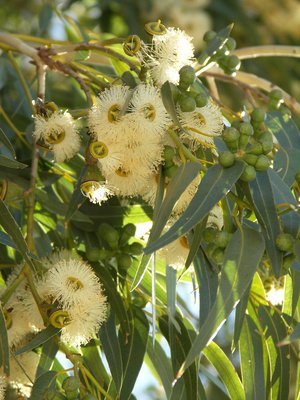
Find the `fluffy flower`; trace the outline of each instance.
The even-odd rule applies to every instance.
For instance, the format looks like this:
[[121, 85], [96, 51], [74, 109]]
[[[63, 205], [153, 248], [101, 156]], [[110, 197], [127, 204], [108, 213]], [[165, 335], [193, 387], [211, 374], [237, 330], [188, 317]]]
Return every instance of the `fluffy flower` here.
[[122, 196], [135, 196], [140, 194], [141, 190], [145, 187], [149, 174], [149, 169], [141, 165], [139, 170], [133, 172], [125, 163], [121, 168], [106, 176], [109, 185], [113, 187], [116, 194]]
[[159, 256], [165, 259], [167, 264], [180, 271], [184, 266], [189, 253], [189, 245], [186, 237], [182, 236], [161, 249], [158, 251]]
[[35, 378], [36, 371], [40, 358], [38, 354], [32, 351], [24, 353], [10, 359], [10, 372], [9, 381], [12, 387], [18, 388], [21, 393], [28, 397], [30, 396], [32, 386], [32, 382], [34, 382]]
[[197, 190], [201, 180], [200, 176], [197, 176], [197, 177], [193, 179], [191, 183], [188, 185], [186, 189], [179, 198], [174, 207], [172, 215], [177, 216], [181, 214], [185, 211], [187, 207], [190, 203], [194, 196]]
[[104, 202], [108, 200], [109, 197], [113, 195], [113, 193], [106, 185], [96, 181], [90, 181], [85, 183], [85, 187], [81, 189], [82, 194], [87, 197], [92, 203], [100, 205]]
[[266, 298], [269, 302], [275, 306], [281, 305], [283, 303], [284, 299], [284, 286], [283, 279], [279, 278], [279, 279], [274, 278], [273, 276], [272, 282], [266, 293]]
[[163, 104], [159, 91], [154, 86], [150, 85], [140, 84], [134, 92], [130, 103], [129, 108], [132, 112], [132, 116], [137, 124], [139, 130], [146, 133], [146, 135], [162, 135], [167, 127], [171, 122]]
[[89, 112], [89, 129], [94, 139], [100, 141], [107, 135], [115, 140], [122, 138], [122, 134], [125, 128], [127, 123], [120, 114], [121, 111], [130, 97], [131, 91], [127, 86], [112, 86], [108, 89], [104, 90], [96, 100], [94, 105]]
[[223, 214], [222, 209], [219, 205], [215, 205], [212, 209], [209, 215], [207, 223], [207, 226], [215, 226], [219, 229], [217, 230], [221, 230], [223, 226]]
[[6, 379], [5, 375], [0, 374], [0, 400], [5, 400], [5, 395], [7, 383], [7, 377]]
[[55, 160], [61, 162], [74, 156], [80, 149], [80, 138], [73, 119], [71, 115], [67, 112], [63, 113], [56, 111], [47, 118], [45, 118], [39, 115], [35, 117], [35, 128], [33, 134], [36, 140], [43, 140], [50, 148], [53, 151]]
[[211, 101], [209, 101], [206, 106], [199, 108], [192, 112], [183, 112], [179, 111], [179, 118], [186, 132], [182, 136], [192, 141], [196, 145], [208, 143], [209, 144], [213, 143], [213, 137], [222, 135], [221, 134], [224, 126], [222, 114], [218, 106]]
[[101, 285], [96, 275], [90, 266], [81, 259], [72, 259], [68, 260], [62, 259], [45, 273], [45, 284], [49, 293], [52, 297], [54, 301], [58, 301], [64, 310], [75, 305], [83, 305], [88, 303], [88, 305], [93, 302], [95, 298], [101, 294]]
[[191, 65], [193, 61], [194, 49], [192, 42], [192, 38], [179, 29], [172, 28], [168, 28], [166, 33], [163, 35], [154, 35], [151, 48], [147, 45], [142, 45], [142, 48], [140, 56], [142, 62], [150, 68], [150, 74], [156, 85], [161, 86], [167, 80], [175, 84], [179, 83], [179, 70], [185, 65]]

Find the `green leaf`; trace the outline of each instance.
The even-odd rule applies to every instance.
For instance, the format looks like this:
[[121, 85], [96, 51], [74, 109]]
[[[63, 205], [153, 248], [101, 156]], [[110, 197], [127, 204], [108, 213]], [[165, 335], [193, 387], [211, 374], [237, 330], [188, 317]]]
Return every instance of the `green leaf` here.
[[129, 398], [141, 368], [146, 350], [149, 333], [149, 325], [144, 313], [139, 308], [133, 308], [132, 330], [129, 335], [124, 336], [120, 330], [119, 339], [123, 363], [123, 374], [124, 378], [122, 383], [122, 387], [120, 393], [120, 400], [126, 400]]
[[21, 163], [17, 161], [6, 157], [2, 155], [0, 155], [0, 166], [2, 166], [15, 169], [23, 169], [27, 167], [29, 167], [25, 164]]
[[262, 257], [264, 250], [264, 242], [260, 233], [246, 227], [242, 227], [241, 230], [237, 230], [232, 237], [225, 251], [224, 260], [221, 270], [221, 274], [219, 286], [216, 299], [204, 323], [201, 327], [199, 333], [194, 341], [185, 361], [178, 372], [179, 378], [189, 365], [198, 357], [200, 353], [209, 341], [218, 331], [233, 309], [242, 297], [252, 280], [257, 267]]
[[53, 365], [55, 357], [58, 351], [58, 343], [52, 338], [51, 338], [45, 342], [42, 346], [42, 349], [39, 362], [36, 373], [36, 378], [37, 378], [45, 373], [51, 369]]
[[0, 231], [0, 243], [13, 248], [15, 249], [17, 248], [13, 241], [10, 238], [7, 234], [2, 231]]
[[169, 398], [172, 389], [173, 373], [171, 364], [169, 359], [166, 355], [161, 345], [156, 341], [155, 342], [154, 347], [150, 341], [148, 341], [147, 349], [147, 353], [161, 381], [165, 391], [166, 397]]
[[29, 265], [34, 272], [35, 268], [30, 257], [30, 253], [26, 242], [18, 225], [7, 207], [4, 202], [0, 199], [0, 223], [12, 239], [20, 252]]
[[15, 356], [26, 352], [34, 349], [38, 347], [42, 344], [46, 342], [50, 339], [58, 334], [62, 330], [50, 325], [41, 331], [28, 343], [20, 348], [15, 352]]
[[290, 367], [289, 360], [289, 348], [278, 346], [278, 343], [285, 337], [287, 332], [286, 325], [281, 316], [274, 311], [264, 306], [260, 306], [258, 312], [258, 316], [266, 341], [269, 355], [270, 375], [270, 381], [271, 399], [289, 399], [289, 371]]
[[192, 263], [199, 249], [202, 239], [202, 233], [206, 225], [207, 220], [202, 220], [202, 222], [197, 225], [194, 230], [192, 240], [192, 244], [191, 242], [189, 253], [185, 263], [185, 269], [188, 269], [189, 267]]
[[272, 112], [267, 114], [266, 124], [270, 130], [275, 136], [282, 147], [286, 148], [292, 148], [300, 150], [300, 133], [297, 126], [294, 121], [290, 117], [279, 112]]
[[204, 251], [200, 248], [194, 260], [194, 266], [197, 280], [199, 288], [200, 306], [200, 316], [199, 318], [200, 326], [202, 326], [207, 318], [216, 298], [218, 286], [218, 274], [211, 265], [203, 252]]
[[82, 193], [80, 189], [81, 182], [81, 178], [85, 172], [86, 168], [84, 167], [78, 179], [76, 187], [72, 194], [70, 201], [68, 202], [68, 206], [65, 217], [67, 222], [71, 219], [74, 214], [83, 203], [86, 199], [86, 198]]
[[227, 389], [229, 397], [236, 400], [245, 400], [245, 395], [242, 384], [238, 375], [232, 363], [228, 358], [221, 348], [215, 343], [211, 342], [203, 351], [204, 355], [217, 371], [220, 378], [224, 384]]
[[49, 27], [53, 14], [53, 10], [51, 4], [49, 3], [45, 3], [42, 7], [40, 12], [39, 15], [39, 26], [41, 33], [46, 32]]
[[227, 192], [231, 189], [242, 173], [244, 168], [244, 163], [238, 161], [230, 168], [224, 168], [219, 165], [215, 165], [208, 169], [202, 180], [194, 197], [185, 211], [172, 227], [163, 235], [144, 249], [144, 253], [150, 253], [168, 244], [186, 233], [197, 224], [201, 222], [206, 217], [213, 206], [217, 204], [219, 200], [225, 196]]
[[241, 299], [236, 308], [235, 316], [234, 331], [234, 336], [233, 340], [232, 347], [236, 348], [238, 345], [238, 343], [240, 336], [246, 312], [249, 297], [251, 286], [250, 284]]
[[291, 186], [295, 180], [295, 176], [299, 169], [300, 149], [291, 148], [287, 148], [281, 147], [276, 153], [274, 160], [274, 169], [287, 185]]
[[31, 395], [29, 399], [30, 400], [39, 400], [43, 399], [44, 394], [48, 387], [52, 386], [51, 385], [54, 381], [56, 375], [56, 371], [49, 371], [39, 376], [34, 383], [32, 389]]
[[10, 375], [10, 358], [9, 347], [7, 331], [5, 319], [3, 312], [2, 306], [0, 304], [0, 364], [1, 368], [6, 375]]
[[167, 304], [168, 314], [171, 319], [174, 319], [176, 312], [176, 271], [173, 267], [167, 266], [166, 274], [166, 278], [167, 298]]
[[119, 342], [117, 336], [116, 330], [115, 317], [112, 311], [107, 321], [102, 326], [100, 330], [100, 336], [101, 344], [107, 360], [114, 382], [118, 393], [120, 393], [120, 389], [122, 385], [123, 377], [123, 367], [122, 356]]
[[249, 183], [251, 198], [249, 198], [253, 205], [256, 217], [261, 226], [263, 235], [266, 243], [266, 249], [275, 275], [279, 277], [282, 263], [282, 254], [275, 245], [276, 238], [281, 231], [276, 209], [274, 197], [268, 173], [266, 172], [257, 172], [256, 179]]
[[102, 361], [100, 352], [100, 348], [95, 339], [91, 339], [87, 345], [81, 346], [81, 350], [84, 358], [84, 365], [92, 372], [94, 376], [100, 384], [108, 386], [111, 382], [111, 377], [106, 370], [107, 368]]
[[279, 344], [284, 345], [288, 344], [292, 342], [300, 339], [300, 323], [298, 323], [291, 334], [284, 339], [284, 340]]
[[164, 106], [168, 113], [171, 117], [176, 126], [177, 126], [183, 130], [184, 130], [179, 120], [176, 112], [176, 108], [174, 102], [170, 84], [168, 80], [162, 85], [161, 90], [161, 95]]
[[246, 396], [246, 400], [258, 400], [265, 399], [266, 397], [264, 378], [263, 348], [260, 334], [253, 320], [246, 314], [245, 317], [240, 337], [239, 346], [241, 369], [242, 380]]
[[7, 148], [15, 159], [16, 156], [15, 151], [11, 143], [2, 129], [0, 127], [0, 142], [2, 142]]
[[150, 234], [148, 245], [158, 238], [166, 224], [170, 216], [174, 206], [177, 201], [182, 194], [193, 180], [200, 172], [200, 164], [192, 162], [188, 162], [185, 164], [180, 166], [177, 170], [167, 188], [166, 193], [158, 212], [157, 216], [154, 221]]
[[[273, 169], [269, 169], [268, 172], [273, 191], [275, 204], [288, 204], [292, 206], [296, 206], [297, 204], [296, 200], [292, 194], [291, 190], [289, 187], [280, 177]], [[294, 209], [290, 209], [289, 211], [281, 215], [280, 218], [282, 222], [283, 228], [284, 231], [291, 234], [296, 237], [297, 237], [300, 232], [300, 216]]]

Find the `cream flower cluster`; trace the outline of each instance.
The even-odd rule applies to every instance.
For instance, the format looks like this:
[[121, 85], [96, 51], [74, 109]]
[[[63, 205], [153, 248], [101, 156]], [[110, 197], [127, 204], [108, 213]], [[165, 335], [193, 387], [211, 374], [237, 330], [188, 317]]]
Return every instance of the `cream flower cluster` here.
[[171, 122], [162, 102], [158, 89], [151, 85], [141, 84], [132, 90], [125, 86], [114, 86], [101, 93], [89, 114], [89, 128], [93, 141], [90, 146], [92, 155], [98, 159], [97, 164], [106, 180], [107, 185], [115, 194], [123, 196], [134, 196], [140, 194], [147, 184], [150, 176], [157, 170], [158, 165], [162, 162], [163, 140], [167, 128]]
[[80, 149], [80, 137], [71, 114], [67, 112], [54, 111], [50, 116], [44, 117], [40, 115], [35, 116], [35, 126], [33, 134], [34, 138], [38, 141], [40, 140], [48, 146], [53, 151], [55, 160], [58, 162], [62, 162], [73, 157]]
[[192, 38], [183, 31], [171, 27], [167, 29], [166, 33], [162, 35], [154, 35], [152, 41], [152, 45], [143, 44], [139, 56], [141, 62], [149, 68], [152, 79], [157, 86], [162, 86], [164, 82], [168, 81], [175, 84], [179, 84], [179, 71], [183, 66], [193, 64], [194, 48], [192, 42]]

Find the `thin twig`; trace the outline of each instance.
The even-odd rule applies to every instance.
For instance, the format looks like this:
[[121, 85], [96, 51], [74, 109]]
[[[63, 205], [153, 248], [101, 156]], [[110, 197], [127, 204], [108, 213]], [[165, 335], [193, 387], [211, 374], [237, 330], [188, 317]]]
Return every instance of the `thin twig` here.
[[247, 47], [235, 50], [231, 53], [235, 55], [241, 60], [261, 57], [293, 57], [300, 58], [300, 46], [295, 46], [273, 45], [266, 45], [262, 46]]

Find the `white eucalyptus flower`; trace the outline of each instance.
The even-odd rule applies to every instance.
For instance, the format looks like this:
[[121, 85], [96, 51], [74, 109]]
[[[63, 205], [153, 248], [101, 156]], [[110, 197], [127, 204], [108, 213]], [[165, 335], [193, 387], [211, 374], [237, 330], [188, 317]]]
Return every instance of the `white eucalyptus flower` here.
[[53, 151], [55, 160], [62, 163], [64, 160], [72, 158], [80, 149], [80, 138], [73, 119], [71, 115], [67, 112], [62, 113], [62, 112], [55, 111], [50, 116], [46, 118], [40, 115], [35, 116], [35, 128], [33, 133], [34, 139], [44, 141], [50, 148]]
[[193, 142], [195, 146], [199, 146], [200, 144], [205, 145], [206, 143], [211, 144], [213, 143], [213, 137], [221, 135], [224, 126], [222, 114], [219, 107], [210, 100], [205, 107], [197, 108], [192, 112], [182, 112], [178, 109], [179, 117], [181, 123], [185, 129], [185, 133], [182, 134], [183, 137], [188, 139]]
[[10, 371], [9, 382], [11, 386], [18, 389], [21, 393], [27, 397], [29, 397], [31, 393], [32, 386], [32, 382], [34, 382], [35, 378], [36, 371], [40, 358], [38, 354], [32, 351], [28, 351], [30, 352], [23, 353], [15, 357], [10, 357]]
[[5, 375], [1, 374], [0, 375], [0, 400], [5, 400], [5, 395], [7, 384], [7, 377]]
[[108, 188], [104, 182], [104, 184], [97, 181], [86, 181], [88, 182], [84, 182], [81, 186], [81, 191], [84, 196], [88, 197], [88, 198], [92, 203], [100, 205], [106, 201], [114, 194], [111, 189]]

